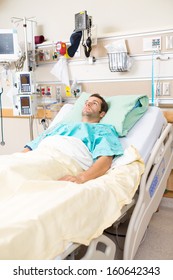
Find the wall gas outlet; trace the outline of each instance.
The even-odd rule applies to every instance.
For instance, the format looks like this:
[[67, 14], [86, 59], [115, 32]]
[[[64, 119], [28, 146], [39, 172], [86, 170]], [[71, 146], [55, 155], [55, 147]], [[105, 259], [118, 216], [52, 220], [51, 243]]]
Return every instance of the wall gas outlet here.
[[163, 95], [168, 96], [170, 95], [170, 83], [168, 82], [164, 82], [163, 85], [163, 90], [162, 88]]
[[82, 85], [80, 84], [76, 84], [74, 88], [73, 86], [71, 89], [71, 93], [76, 97], [79, 97], [81, 95], [82, 91]]
[[46, 86], [41, 86], [41, 93], [43, 97], [46, 93]]
[[46, 94], [47, 96], [51, 96], [52, 94], [52, 86], [47, 86]]

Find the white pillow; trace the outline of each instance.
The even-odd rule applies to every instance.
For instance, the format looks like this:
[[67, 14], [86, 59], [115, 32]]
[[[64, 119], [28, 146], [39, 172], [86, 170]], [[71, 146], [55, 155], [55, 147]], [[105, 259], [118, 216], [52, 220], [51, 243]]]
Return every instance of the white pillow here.
[[69, 103], [63, 105], [63, 106], [57, 114], [49, 126], [50, 127], [54, 126], [56, 124], [61, 122], [66, 115], [66, 114], [70, 112], [71, 109], [72, 111], [72, 109], [74, 105], [75, 104], [67, 104]]

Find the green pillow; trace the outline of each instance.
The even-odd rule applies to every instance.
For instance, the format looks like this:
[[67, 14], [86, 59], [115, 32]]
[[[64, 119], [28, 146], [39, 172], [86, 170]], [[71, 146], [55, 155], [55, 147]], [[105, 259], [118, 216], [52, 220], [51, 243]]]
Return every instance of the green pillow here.
[[[101, 119], [100, 123], [104, 123], [113, 125], [120, 136], [126, 136], [128, 132], [139, 119], [141, 118], [148, 108], [149, 100], [148, 96], [144, 95], [119, 95], [107, 97], [103, 96], [107, 103], [108, 103], [109, 109], [105, 116]], [[88, 99], [91, 94], [83, 92], [80, 97], [76, 101], [72, 110], [67, 114], [63, 120], [63, 122], [80, 122], [82, 119], [82, 109], [84, 105], [86, 100]]]

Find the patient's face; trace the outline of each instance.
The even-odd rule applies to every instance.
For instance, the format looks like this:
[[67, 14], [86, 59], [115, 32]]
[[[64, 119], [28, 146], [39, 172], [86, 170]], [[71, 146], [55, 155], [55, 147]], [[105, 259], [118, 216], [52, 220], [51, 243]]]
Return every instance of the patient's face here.
[[102, 117], [101, 114], [102, 114], [101, 111], [101, 106], [102, 102], [99, 98], [95, 97], [89, 97], [89, 98], [85, 103], [84, 107], [82, 111], [82, 116], [86, 116], [92, 118], [96, 118], [100, 119]]

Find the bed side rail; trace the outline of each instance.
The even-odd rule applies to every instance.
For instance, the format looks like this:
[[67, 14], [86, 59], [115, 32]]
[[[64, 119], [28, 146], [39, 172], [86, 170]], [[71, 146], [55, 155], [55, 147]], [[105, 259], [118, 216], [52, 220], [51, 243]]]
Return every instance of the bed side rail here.
[[166, 187], [167, 181], [173, 165], [173, 129], [172, 125], [168, 123], [166, 127], [162, 133], [160, 137], [156, 142], [154, 146], [149, 159], [146, 165], [146, 168], [141, 180], [138, 199], [130, 220], [127, 232], [125, 241], [123, 259], [133, 259], [136, 253], [139, 246], [153, 214], [157, 209], [159, 205]]

